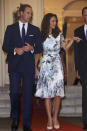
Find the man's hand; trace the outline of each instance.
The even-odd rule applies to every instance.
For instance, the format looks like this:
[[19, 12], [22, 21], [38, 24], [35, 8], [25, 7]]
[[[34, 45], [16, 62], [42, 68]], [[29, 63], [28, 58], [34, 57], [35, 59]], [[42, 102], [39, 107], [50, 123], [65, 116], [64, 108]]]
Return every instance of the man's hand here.
[[24, 52], [23, 48], [15, 48], [15, 50], [18, 55], [22, 55]]
[[27, 45], [23, 47], [23, 50], [26, 52], [30, 51], [34, 49], [33, 46], [32, 46], [28, 43], [24, 43]]

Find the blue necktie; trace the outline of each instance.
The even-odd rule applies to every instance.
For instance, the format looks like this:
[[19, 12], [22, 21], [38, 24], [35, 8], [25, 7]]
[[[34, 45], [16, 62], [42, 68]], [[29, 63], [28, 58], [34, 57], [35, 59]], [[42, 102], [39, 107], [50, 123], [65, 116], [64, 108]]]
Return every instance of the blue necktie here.
[[86, 41], [87, 39], [87, 28], [86, 30]]
[[25, 27], [24, 29], [25, 24], [23, 24], [22, 29], [22, 43], [24, 46], [25, 42]]

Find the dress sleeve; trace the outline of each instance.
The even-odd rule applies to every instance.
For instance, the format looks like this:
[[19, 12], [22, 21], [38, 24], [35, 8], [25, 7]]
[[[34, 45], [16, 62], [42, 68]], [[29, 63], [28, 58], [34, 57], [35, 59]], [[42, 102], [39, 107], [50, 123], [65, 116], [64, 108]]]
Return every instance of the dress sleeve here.
[[60, 44], [64, 44], [65, 42], [65, 40], [63, 34], [61, 32], [60, 37]]

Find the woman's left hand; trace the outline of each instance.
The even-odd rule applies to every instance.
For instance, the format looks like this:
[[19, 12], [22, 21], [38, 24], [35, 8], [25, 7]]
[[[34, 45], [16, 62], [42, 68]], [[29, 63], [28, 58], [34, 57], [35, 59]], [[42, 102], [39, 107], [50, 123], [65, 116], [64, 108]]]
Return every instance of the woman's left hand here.
[[78, 37], [77, 37], [73, 37], [73, 41], [76, 41], [78, 44], [82, 39]]
[[35, 69], [35, 78], [38, 78], [40, 73], [38, 69], [37, 68], [36, 66]]

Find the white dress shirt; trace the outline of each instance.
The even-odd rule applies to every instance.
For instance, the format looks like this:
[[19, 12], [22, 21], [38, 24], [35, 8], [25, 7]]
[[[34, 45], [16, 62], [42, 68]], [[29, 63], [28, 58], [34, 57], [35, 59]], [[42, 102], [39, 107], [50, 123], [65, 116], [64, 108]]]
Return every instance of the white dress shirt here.
[[[19, 19], [19, 23], [20, 35], [22, 38], [22, 30], [23, 24], [25, 24], [24, 29], [25, 27], [25, 36], [27, 34], [28, 24], [28, 22], [24, 23], [22, 23]], [[16, 55], [16, 52], [14, 48], [14, 55]], [[34, 53], [34, 49], [30, 51], [32, 52], [30, 53]]]
[[85, 36], [86, 36], [87, 24], [85, 24], [84, 27]]
[[24, 23], [20, 22], [22, 21], [19, 21], [19, 24], [20, 34], [22, 38], [22, 31], [23, 23], [24, 25], [25, 23], [24, 29], [25, 27], [25, 36], [27, 34], [28, 24], [28, 22]]

